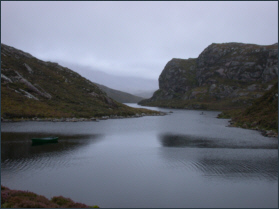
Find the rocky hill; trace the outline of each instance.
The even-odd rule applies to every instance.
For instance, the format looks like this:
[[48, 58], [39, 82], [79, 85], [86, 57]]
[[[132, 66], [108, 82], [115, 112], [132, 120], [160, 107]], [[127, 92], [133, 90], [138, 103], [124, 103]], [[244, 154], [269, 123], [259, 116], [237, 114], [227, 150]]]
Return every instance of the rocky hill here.
[[222, 112], [218, 117], [221, 118], [231, 118], [231, 126], [235, 126], [245, 128], [260, 130], [262, 131], [264, 135], [271, 136], [277, 136], [278, 132], [278, 81], [274, 86], [261, 97], [255, 100], [252, 105], [243, 110], [231, 110]]
[[38, 59], [29, 54], [1, 43], [1, 117], [5, 119], [14, 118], [34, 118], [38, 117], [43, 118], [49, 117], [56, 118], [70, 118], [75, 117], [79, 118], [83, 117], [85, 118], [115, 115], [122, 116], [127, 116], [138, 115], [143, 113], [148, 114], [153, 111], [132, 108], [117, 102], [111, 98], [97, 86], [77, 73], [56, 63], [50, 62], [45, 62]]
[[111, 98], [117, 101], [117, 102], [124, 103], [137, 103], [142, 100], [144, 99], [144, 98], [133, 95], [125, 92], [109, 88], [109, 87], [99, 84], [95, 83], [99, 88], [105, 92]]
[[233, 43], [228, 43], [218, 44], [214, 43], [209, 46], [195, 59], [173, 59], [168, 62], [162, 72], [159, 78], [159, 88], [150, 99], [141, 101], [139, 104], [143, 105], [167, 107], [195, 109], [202, 109], [221, 110], [244, 107], [251, 105], [254, 100], [262, 96], [267, 90], [271, 89], [278, 79], [278, 44], [263, 46], [253, 44]]

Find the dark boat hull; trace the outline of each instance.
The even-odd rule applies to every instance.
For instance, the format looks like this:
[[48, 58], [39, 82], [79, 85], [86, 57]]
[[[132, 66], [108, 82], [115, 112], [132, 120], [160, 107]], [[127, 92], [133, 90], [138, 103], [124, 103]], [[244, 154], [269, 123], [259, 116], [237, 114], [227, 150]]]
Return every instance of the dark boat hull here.
[[32, 138], [32, 142], [33, 144], [37, 144], [52, 143], [57, 143], [58, 141], [58, 137], [47, 137], [45, 138]]

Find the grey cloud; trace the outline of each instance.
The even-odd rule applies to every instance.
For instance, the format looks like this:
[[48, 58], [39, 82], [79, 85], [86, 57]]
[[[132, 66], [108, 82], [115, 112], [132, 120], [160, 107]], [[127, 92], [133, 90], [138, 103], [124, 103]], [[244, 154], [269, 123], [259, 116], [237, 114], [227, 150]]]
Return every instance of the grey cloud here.
[[39, 58], [46, 60], [62, 60], [83, 65], [90, 65], [108, 73], [131, 75], [157, 79], [166, 63], [173, 58], [182, 58], [197, 57], [205, 47], [212, 43], [237, 42], [252, 43], [266, 45], [275, 43], [278, 39], [278, 2], [189, 2], [185, 1], [173, 2], [104, 2], [100, 1], [86, 2], [73, 1], [67, 2], [40, 2], [8, 2], [1, 2], [1, 36], [2, 42], [30, 53]]

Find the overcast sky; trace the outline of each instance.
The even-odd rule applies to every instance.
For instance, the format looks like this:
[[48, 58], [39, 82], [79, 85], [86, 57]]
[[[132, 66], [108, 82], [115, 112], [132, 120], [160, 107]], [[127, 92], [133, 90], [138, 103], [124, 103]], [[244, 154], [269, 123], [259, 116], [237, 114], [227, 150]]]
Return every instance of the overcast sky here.
[[146, 1], [132, 2], [109, 2], [105, 1], [95, 2], [56, 1], [20, 2], [1, 1], [1, 42], [27, 52], [40, 59], [47, 61], [63, 61], [81, 65], [90, 66], [94, 69], [117, 75], [125, 75], [157, 79], [167, 62], [173, 58], [196, 58], [206, 47], [212, 43], [239, 42], [246, 43], [253, 43], [261, 45], [269, 45], [278, 42], [278, 1], [220, 2], [211, 2], [205, 1], [199, 2], [177, 1], [150, 2]]

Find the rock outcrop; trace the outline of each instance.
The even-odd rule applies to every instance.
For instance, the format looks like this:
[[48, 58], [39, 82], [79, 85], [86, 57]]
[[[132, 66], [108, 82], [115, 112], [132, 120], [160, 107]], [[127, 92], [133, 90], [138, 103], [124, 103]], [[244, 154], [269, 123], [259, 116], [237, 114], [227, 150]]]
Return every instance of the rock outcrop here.
[[278, 43], [270, 46], [261, 46], [249, 44], [235, 43], [229, 43], [227, 44], [212, 44], [203, 51], [200, 55], [197, 60], [197, 76], [199, 85], [210, 84], [212, 83], [212, 79], [216, 79], [220, 77], [224, 79], [247, 82], [252, 82], [259, 81], [265, 83], [274, 79], [278, 74]]
[[141, 101], [140, 104], [145, 105], [168, 107], [188, 108], [195, 109], [224, 109], [251, 104], [254, 99], [262, 96], [264, 92], [270, 89], [278, 79], [278, 44], [263, 46], [253, 44], [233, 43], [216, 44], [214, 43], [209, 46], [195, 59], [172, 59], [166, 65], [159, 78], [159, 90], [155, 92], [153, 96], [149, 99]]

